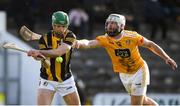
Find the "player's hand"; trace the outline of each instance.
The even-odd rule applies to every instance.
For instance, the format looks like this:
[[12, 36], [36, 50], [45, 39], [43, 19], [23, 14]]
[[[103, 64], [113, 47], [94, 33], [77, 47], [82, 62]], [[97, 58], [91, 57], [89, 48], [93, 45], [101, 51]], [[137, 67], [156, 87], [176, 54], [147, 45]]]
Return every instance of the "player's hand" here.
[[173, 59], [169, 58], [165, 60], [166, 64], [169, 64], [174, 71], [177, 67], [177, 64], [176, 63]]
[[72, 47], [78, 49], [79, 49], [80, 45], [80, 42], [77, 40], [76, 40], [73, 45]]
[[28, 56], [31, 56], [37, 60], [40, 60], [38, 59], [43, 57], [43, 55], [37, 50], [29, 50], [27, 53]]

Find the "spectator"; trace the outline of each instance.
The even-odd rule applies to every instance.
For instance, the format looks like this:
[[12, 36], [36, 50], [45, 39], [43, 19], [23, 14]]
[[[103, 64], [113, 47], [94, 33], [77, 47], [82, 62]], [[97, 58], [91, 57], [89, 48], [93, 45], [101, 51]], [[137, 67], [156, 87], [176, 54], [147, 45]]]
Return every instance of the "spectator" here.
[[36, 16], [35, 18], [36, 6], [36, 0], [17, 0], [19, 1], [12, 0], [10, 6], [11, 4], [10, 12], [11, 10], [10, 14], [13, 18], [15, 23], [16, 23], [17, 27], [19, 27], [23, 25], [24, 25], [28, 26], [32, 31], [33, 29], [34, 31], [35, 21]]
[[127, 20], [127, 25], [128, 29], [135, 30], [135, 31], [139, 31], [139, 20], [138, 22], [137, 18], [135, 18], [133, 14], [129, 14], [125, 15], [125, 16]]
[[158, 0], [145, 0], [144, 5], [144, 14], [145, 22], [151, 26], [151, 34], [150, 38], [153, 40], [154, 39], [156, 34], [157, 34], [158, 28], [158, 27], [161, 28], [162, 34], [161, 32], [162, 36], [162, 39], [166, 39], [167, 35], [167, 29], [166, 20], [165, 11], [164, 11], [162, 6], [161, 5]]
[[70, 10], [69, 14], [70, 22], [70, 28], [77, 36], [77, 37], [81, 38], [86, 37], [82, 35], [87, 35], [88, 29], [88, 25], [89, 17], [87, 13], [78, 5], [77, 6], [77, 7], [71, 10]]

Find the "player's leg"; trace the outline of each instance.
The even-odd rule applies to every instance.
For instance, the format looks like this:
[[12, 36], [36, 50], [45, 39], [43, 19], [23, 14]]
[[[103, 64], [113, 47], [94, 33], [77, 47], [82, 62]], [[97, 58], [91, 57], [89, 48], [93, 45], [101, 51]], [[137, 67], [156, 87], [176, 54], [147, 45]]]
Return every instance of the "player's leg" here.
[[128, 74], [120, 73], [120, 76], [121, 80], [127, 91], [130, 94], [131, 98], [131, 104], [134, 105], [141, 105], [148, 103], [152, 103], [149, 98], [145, 99], [146, 97], [147, 86], [149, 83], [149, 71], [148, 67], [146, 63], [144, 63], [144, 65], [134, 74]]
[[158, 106], [158, 103], [156, 102], [152, 99], [146, 96], [145, 97], [143, 101], [143, 105], [153, 105]]
[[[142, 84], [140, 80], [140, 82], [136, 82], [139, 81], [136, 77], [141, 76], [141, 72], [143, 71], [138, 71], [134, 74], [130, 74], [120, 73], [120, 78], [123, 84], [126, 89], [126, 90], [131, 97], [131, 105], [142, 105], [143, 103], [144, 95], [146, 91], [146, 87], [142, 87]], [[134, 80], [137, 80], [135, 81], [136, 83], [137, 84], [132, 84], [134, 83]]]
[[37, 103], [39, 105], [51, 105], [55, 92], [55, 91], [50, 90], [46, 89], [38, 89], [38, 95], [36, 96], [38, 96], [37, 100], [38, 98]]
[[131, 105], [143, 105], [143, 102], [146, 94], [147, 86], [143, 86], [139, 84], [140, 85], [132, 84], [131, 89]]
[[131, 98], [131, 105], [145, 105], [158, 106], [158, 103], [156, 102], [152, 99], [146, 96], [142, 95], [143, 96], [138, 96], [132, 95]]
[[78, 93], [79, 92], [75, 92], [71, 93], [63, 97], [65, 102], [66, 102], [67, 105], [80, 105], [81, 103], [80, 104], [80, 99]]
[[54, 83], [50, 84], [52, 82], [41, 78], [39, 82], [38, 96], [37, 94], [38, 97], [36, 98], [38, 99], [37, 102], [38, 105], [50, 105], [52, 102], [55, 92], [55, 90], [52, 85]]
[[79, 96], [76, 85], [75, 86], [75, 82], [73, 76], [72, 77], [63, 82], [58, 84], [57, 88], [57, 92], [62, 96], [67, 105], [80, 105], [80, 103], [81, 105]]
[[153, 100], [146, 96], [147, 87], [149, 84], [149, 70], [147, 65], [146, 63], [133, 75], [132, 79], [131, 94], [131, 104], [136, 105], [157, 105], [157, 103]]
[[131, 105], [142, 105], [143, 103], [144, 96], [142, 95], [139, 96], [135, 95], [131, 95]]

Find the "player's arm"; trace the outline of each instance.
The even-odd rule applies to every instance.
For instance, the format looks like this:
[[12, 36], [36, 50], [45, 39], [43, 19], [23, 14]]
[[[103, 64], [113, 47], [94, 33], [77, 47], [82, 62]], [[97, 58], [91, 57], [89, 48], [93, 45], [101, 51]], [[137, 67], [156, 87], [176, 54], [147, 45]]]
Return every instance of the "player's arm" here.
[[40, 55], [44, 55], [46, 57], [57, 57], [62, 55], [69, 51], [71, 48], [72, 42], [67, 42], [66, 40], [66, 43], [62, 43], [60, 46], [59, 45], [57, 49], [52, 49], [48, 48], [46, 41], [45, 41], [43, 36], [42, 36], [39, 41], [39, 50], [30, 50], [28, 53], [28, 55], [34, 57], [35, 58]]
[[176, 62], [167, 55], [167, 54], [162, 48], [152, 41], [148, 40], [149, 39], [144, 38], [144, 42], [142, 46], [146, 48], [147, 48], [160, 57], [164, 60], [165, 60], [166, 64], [169, 64], [172, 68], [174, 71], [177, 67], [177, 66]]
[[76, 40], [74, 47], [77, 48], [95, 48], [100, 46], [100, 44], [98, 40], [91, 40], [83, 39], [81, 40]]
[[36, 58], [41, 55], [42, 55], [46, 57], [56, 57], [61, 56], [67, 52], [71, 49], [71, 46], [65, 43], [61, 44], [57, 49], [45, 50], [32, 50], [28, 51], [28, 56], [32, 56], [32, 57]]
[[40, 53], [47, 57], [56, 57], [61, 56], [66, 53], [71, 49], [71, 45], [64, 43], [63, 42], [60, 46], [59, 45], [57, 49], [45, 50], [39, 50]]

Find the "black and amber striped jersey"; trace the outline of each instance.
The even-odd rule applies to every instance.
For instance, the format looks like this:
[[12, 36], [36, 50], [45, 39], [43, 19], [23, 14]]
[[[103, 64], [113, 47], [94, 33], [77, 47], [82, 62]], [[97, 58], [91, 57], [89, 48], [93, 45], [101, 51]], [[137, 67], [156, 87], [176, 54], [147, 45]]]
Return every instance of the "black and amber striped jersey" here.
[[[51, 64], [49, 68], [45, 68], [42, 64], [40, 71], [40, 76], [43, 78], [48, 80], [61, 82], [64, 81], [72, 76], [71, 69], [70, 70], [70, 65], [71, 55], [73, 50], [71, 47], [70, 51], [60, 57], [64, 58], [62, 63], [58, 62], [56, 62], [56, 58], [47, 58], [50, 60]], [[42, 50], [46, 50], [55, 49], [60, 45], [63, 43], [65, 43], [72, 46], [76, 38], [75, 34], [71, 31], [68, 30], [65, 35], [60, 36], [62, 37], [57, 37], [54, 31], [51, 31], [46, 34], [40, 38], [39, 43], [39, 49]]]

